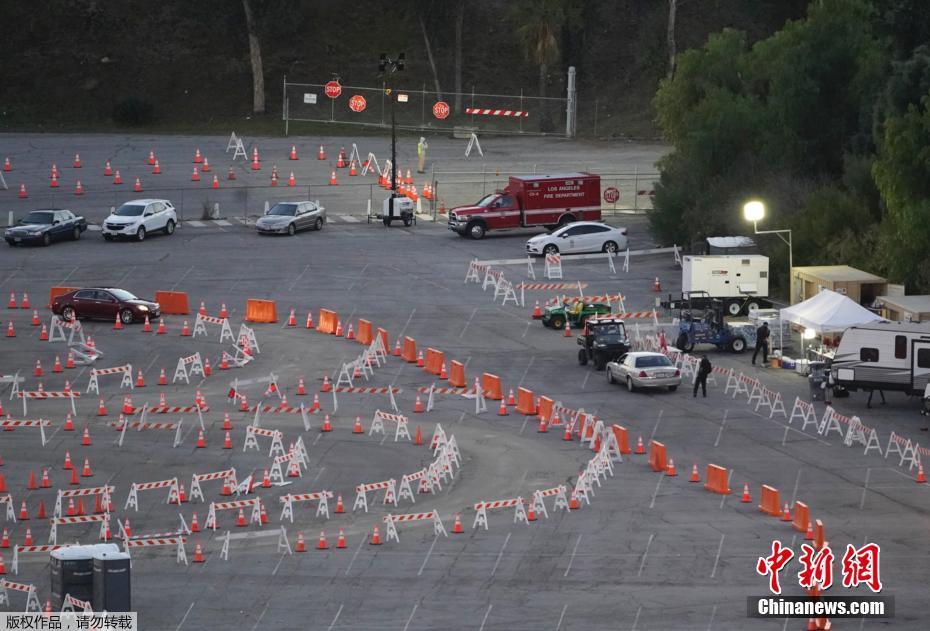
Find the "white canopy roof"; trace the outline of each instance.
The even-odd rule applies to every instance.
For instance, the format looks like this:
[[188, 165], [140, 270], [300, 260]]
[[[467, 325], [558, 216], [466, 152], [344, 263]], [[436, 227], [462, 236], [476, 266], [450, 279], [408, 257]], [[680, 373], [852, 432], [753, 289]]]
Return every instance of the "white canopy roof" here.
[[851, 326], [866, 324], [885, 320], [843, 295], [830, 290], [824, 289], [820, 293], [805, 301], [780, 310], [781, 318], [821, 333], [843, 331]]

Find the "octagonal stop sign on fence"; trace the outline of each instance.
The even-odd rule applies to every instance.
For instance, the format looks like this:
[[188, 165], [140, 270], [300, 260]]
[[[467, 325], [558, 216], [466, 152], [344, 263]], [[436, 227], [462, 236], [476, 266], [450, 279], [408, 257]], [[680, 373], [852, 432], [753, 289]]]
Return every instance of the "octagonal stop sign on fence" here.
[[367, 104], [366, 99], [361, 95], [353, 95], [349, 100], [348, 105], [351, 110], [355, 112], [362, 112], [366, 108]]
[[324, 92], [327, 97], [334, 99], [340, 96], [342, 91], [342, 88], [338, 81], [333, 80], [326, 83], [324, 87]]
[[438, 101], [433, 105], [432, 110], [433, 114], [436, 118], [441, 120], [447, 118], [450, 113], [450, 107], [446, 102], [442, 101]]
[[613, 204], [619, 200], [620, 194], [619, 190], [612, 186], [605, 189], [603, 195], [605, 202]]

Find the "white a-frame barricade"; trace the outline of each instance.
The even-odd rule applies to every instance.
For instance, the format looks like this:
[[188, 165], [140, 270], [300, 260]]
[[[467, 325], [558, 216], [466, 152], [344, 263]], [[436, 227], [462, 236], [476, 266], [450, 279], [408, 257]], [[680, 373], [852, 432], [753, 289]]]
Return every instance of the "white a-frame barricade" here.
[[205, 315], [198, 313], [194, 325], [192, 337], [196, 337], [200, 335], [208, 336], [206, 324], [216, 325], [220, 327], [220, 343], [222, 343], [228, 338], [230, 342], [235, 342], [231, 328], [228, 319]]
[[328, 500], [334, 497], [332, 491], [322, 491], [318, 492], [297, 494], [287, 494], [280, 497], [279, 500], [283, 505], [281, 514], [279, 520], [283, 522], [287, 518], [293, 524], [293, 503], [298, 502], [315, 501], [319, 502], [316, 513], [317, 517], [322, 516], [329, 520]]
[[[78, 320], [71, 321], [67, 321], [56, 315], [53, 315], [49, 329], [49, 342], [65, 342], [70, 346], [78, 344], [85, 345], [86, 341], [82, 324]], [[67, 336], [64, 332], [68, 330]]]
[[170, 490], [165, 501], [166, 504], [179, 503], [180, 498], [179, 485], [177, 477], [156, 482], [136, 483], [132, 484], [124, 507], [124, 511], [132, 508], [138, 512], [138, 491], [161, 489], [166, 488]]
[[204, 376], [204, 369], [200, 353], [197, 352], [192, 355], [179, 358], [175, 372], [172, 381], [173, 384], [182, 379], [188, 385], [190, 382], [190, 376]]
[[[25, 612], [41, 612], [42, 608], [37, 596], [37, 591], [35, 585], [14, 582], [6, 579], [0, 579], [0, 605], [11, 606], [11, 603], [8, 590], [18, 591], [27, 594], [27, 600]], [[15, 574], [19, 572], [14, 569]], [[17, 549], [21, 546], [16, 546]]]
[[98, 377], [107, 375], [120, 374], [122, 375], [120, 387], [134, 389], [134, 383], [132, 373], [132, 364], [126, 364], [122, 366], [99, 369], [91, 369], [88, 385], [85, 392], [93, 392], [99, 395], [99, 386]]
[[200, 474], [194, 474], [191, 481], [189, 497], [189, 501], [192, 502], [196, 499], [205, 502], [200, 483], [208, 481], [223, 480], [224, 485], [222, 495], [232, 495], [232, 490], [237, 487], [235, 467], [225, 470], [216, 472]]

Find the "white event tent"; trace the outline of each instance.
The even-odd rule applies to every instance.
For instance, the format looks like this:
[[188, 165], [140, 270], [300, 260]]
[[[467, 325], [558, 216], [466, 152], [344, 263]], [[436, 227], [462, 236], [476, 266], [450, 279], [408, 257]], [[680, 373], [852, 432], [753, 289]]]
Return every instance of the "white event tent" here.
[[808, 300], [780, 310], [780, 315], [782, 319], [815, 331], [819, 334], [837, 332], [841, 332], [852, 326], [885, 320], [842, 294], [825, 289]]

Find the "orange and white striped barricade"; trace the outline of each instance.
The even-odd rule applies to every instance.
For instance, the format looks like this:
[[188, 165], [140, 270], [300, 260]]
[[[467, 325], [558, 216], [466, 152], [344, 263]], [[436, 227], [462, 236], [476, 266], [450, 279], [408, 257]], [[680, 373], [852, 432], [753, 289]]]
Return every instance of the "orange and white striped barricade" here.
[[211, 502], [208, 512], [205, 527], [215, 531], [217, 528], [217, 511], [234, 510], [252, 508], [249, 523], [261, 525], [261, 501], [258, 497], [245, 500], [235, 500], [227, 502]]
[[328, 500], [333, 498], [334, 494], [330, 491], [321, 491], [317, 492], [296, 494], [289, 493], [279, 497], [279, 501], [283, 504], [282, 511], [279, 520], [283, 522], [285, 518], [289, 519], [293, 524], [293, 503], [298, 502], [317, 501], [318, 505], [316, 513], [316, 517], [323, 516], [329, 520]]
[[151, 422], [142, 420], [129, 422], [125, 418], [121, 421], [113, 421], [108, 424], [119, 432], [126, 428], [132, 429], [140, 432], [144, 430], [167, 430], [172, 431], [177, 430], [178, 424], [169, 422]]
[[448, 536], [448, 535], [437, 510], [432, 510], [428, 512], [412, 513], [396, 515], [388, 514], [382, 518], [385, 524], [386, 541], [394, 540], [395, 542], [399, 542], [396, 525], [400, 523], [406, 523], [424, 521], [431, 521], [433, 525], [434, 536]]
[[821, 419], [818, 428], [818, 433], [825, 437], [829, 436], [830, 432], [833, 431], [844, 437], [844, 432], [840, 424], [840, 416], [831, 406], [827, 406]]
[[56, 499], [55, 507], [53, 513], [53, 517], [61, 517], [63, 508], [63, 500], [67, 499], [96, 496], [94, 495], [101, 495], [101, 504], [106, 511], [110, 511], [111, 496], [115, 490], [115, 486], [103, 486], [99, 487], [59, 490]]
[[550, 280], [555, 279], [563, 279], [561, 255], [556, 253], [554, 254], [549, 254], [545, 255], [545, 277]]
[[117, 374], [122, 374], [120, 388], [128, 387], [130, 390], [135, 388], [132, 371], [132, 365], [128, 363], [122, 366], [99, 369], [91, 369], [88, 385], [85, 392], [99, 394], [99, 384], [98, 377]]
[[237, 337], [238, 344], [243, 345], [247, 345], [248, 348], [255, 353], [260, 353], [260, 350], [254, 330], [243, 322], [240, 326]]
[[197, 352], [192, 355], [179, 358], [173, 377], [172, 383], [176, 383], [180, 380], [189, 385], [190, 381], [190, 376], [196, 375], [204, 378], [204, 372], [203, 365], [200, 353]]
[[228, 561], [230, 544], [233, 541], [277, 537], [277, 553], [292, 555], [293, 551], [290, 545], [285, 527], [283, 525], [272, 530], [260, 531], [255, 530], [243, 532], [239, 532], [233, 533], [228, 530], [222, 538], [223, 544], [220, 554], [222, 559]]
[[[24, 545], [15, 545], [13, 548], [13, 556], [11, 566], [11, 570], [14, 574], [18, 574], [18, 567], [21, 555], [32, 553], [48, 553], [67, 546], [64, 545], [50, 544], [48, 545], [32, 545], [28, 546]], [[17, 590], [21, 591], [25, 590]]]
[[285, 453], [283, 445], [283, 433], [279, 430], [271, 430], [258, 427], [249, 424], [246, 428], [246, 435], [244, 443], [243, 450], [251, 449], [260, 450], [258, 443], [257, 437], [271, 438], [271, 444], [268, 456], [270, 458]]
[[484, 266], [484, 278], [482, 282], [482, 290], [486, 291], [488, 287], [493, 287], [496, 292], [498, 281], [504, 272], [500, 271], [495, 271], [489, 266]]
[[847, 426], [847, 431], [843, 443], [847, 447], [859, 444], [863, 446], [867, 446], [866, 429], [858, 416], [851, 417]]
[[51, 421], [44, 419], [12, 419], [8, 417], [6, 419], [0, 420], [0, 427], [5, 430], [9, 428], [28, 427], [38, 427], [40, 431], [41, 443], [43, 448], [47, 442], [45, 434], [45, 427], [51, 426]]
[[193, 475], [190, 486], [189, 501], [192, 502], [197, 499], [203, 502], [205, 501], [201, 487], [201, 482], [221, 480], [231, 489], [236, 487], [236, 472], [234, 467], [221, 471]]
[[473, 505], [473, 509], [476, 510], [476, 515], [473, 525], [473, 530], [481, 526], [488, 531], [487, 511], [503, 508], [515, 508], [514, 523], [521, 522], [528, 524], [524, 501], [521, 496], [516, 498], [479, 502]]
[[543, 490], [538, 490], [534, 492], [534, 502], [533, 507], [536, 512], [542, 511], [548, 519], [548, 514], [545, 509], [544, 498], [554, 497], [554, 510], [569, 511], [569, 505], [567, 495], [567, 485], [559, 485], [559, 486]]
[[464, 282], [467, 284], [469, 282], [480, 283], [480, 278], [479, 274], [482, 270], [478, 261], [478, 259], [473, 259], [469, 261]]
[[178, 479], [175, 477], [173, 478], [160, 481], [139, 483], [132, 483], [127, 499], [124, 505], [124, 510], [131, 508], [138, 512], [138, 491], [153, 490], [167, 488], [169, 492], [165, 502], [167, 504], [179, 503], [180, 495]]
[[383, 501], [383, 505], [390, 503], [397, 507], [396, 479], [392, 479], [379, 482], [356, 485], [356, 497], [353, 506], [353, 512], [361, 508], [367, 513], [368, 512], [367, 493], [379, 490], [385, 490], [385, 495]]
[[[146, 408], [148, 413], [163, 414], [184, 414], [209, 411], [209, 407], [207, 406], [190, 405], [186, 406], [155, 406]], [[141, 413], [142, 408], [137, 408], [132, 414]]]
[[[27, 602], [25, 612], [41, 612], [42, 608], [37, 596], [37, 592], [34, 585], [14, 582], [6, 579], [0, 579], [0, 605], [4, 605], [11, 606], [8, 590], [19, 591], [27, 594]], [[18, 573], [14, 564], [13, 569], [14, 573]]]
[[61, 612], [72, 612], [78, 609], [86, 613], [93, 613], [91, 601], [84, 601], [74, 597], [69, 594], [64, 595]]
[[862, 455], [867, 455], [873, 449], [878, 451], [879, 455], [884, 455], [878, 438], [877, 431], [873, 428], [864, 428], [866, 435], [866, 444]]
[[99, 539], [104, 539], [105, 533], [108, 529], [108, 524], [110, 517], [109, 513], [59, 517], [53, 517], [50, 521], [50, 529], [48, 543], [51, 545], [57, 545], [57, 532], [58, 526], [75, 524], [100, 523]]
[[221, 318], [212, 316], [202, 315], [198, 312], [193, 328], [192, 337], [196, 337], [200, 335], [208, 336], [206, 324], [216, 325], [220, 327], [220, 338], [219, 340], [221, 344], [228, 338], [231, 343], [235, 342], [228, 318]]
[[83, 325], [78, 321], [67, 321], [56, 315], [52, 315], [49, 330], [49, 343], [56, 342], [66, 342], [68, 346], [82, 345], [86, 345], [86, 339], [84, 334]]
[[408, 499], [413, 503], [415, 503], [414, 493], [412, 491], [411, 482], [421, 482], [427, 479], [427, 469], [423, 468], [416, 472], [402, 476], [398, 489], [398, 499]]
[[816, 413], [813, 404], [803, 400], [796, 396], [792, 411], [788, 419], [788, 423], [791, 424], [796, 419], [801, 419], [806, 424], [812, 420], [816, 425]]
[[188, 565], [188, 562], [185, 549], [186, 537], [179, 535], [169, 535], [162, 537], [134, 538], [128, 538], [124, 540], [124, 550], [128, 553], [130, 549], [174, 546], [176, 549], [176, 562]]
[[[922, 452], [918, 444], [914, 443], [909, 439], [908, 440], [892, 431], [891, 433], [884, 456], [887, 459], [889, 455], [893, 452], [899, 456], [899, 461], [898, 466], [903, 467], [905, 463], [909, 463], [909, 470], [920, 464], [920, 455]], [[926, 448], [922, 451], [926, 453]]]
[[302, 470], [299, 455], [293, 450], [273, 458], [270, 470], [269, 477], [272, 483], [277, 484], [283, 484], [285, 480], [284, 473], [281, 465], [288, 464], [288, 475], [292, 477], [302, 477]]
[[742, 373], [737, 374], [734, 370], [730, 369], [727, 378], [727, 382], [725, 386], [724, 395], [730, 395], [733, 399], [739, 391], [743, 375]]
[[16, 522], [16, 513], [13, 504], [12, 496], [8, 493], [0, 496], [0, 505], [6, 504], [6, 521]]
[[246, 353], [243, 349], [236, 345], [235, 350], [235, 354], [231, 354], [224, 350], [221, 356], [221, 366], [224, 361], [228, 366], [240, 368], [245, 366], [254, 359], [254, 357]]
[[448, 440], [447, 436], [441, 424], [437, 423], [434, 427], [434, 431], [429, 443], [429, 447], [433, 452], [434, 456], [447, 444]]
[[394, 440], [396, 443], [401, 438], [406, 438], [409, 442], [411, 439], [408, 428], [409, 421], [406, 416], [398, 414], [392, 414], [376, 410], [369, 431], [369, 436], [375, 433], [385, 434], [383, 421], [395, 422], [396, 426]]
[[74, 390], [60, 391], [48, 391], [44, 390], [34, 391], [25, 391], [21, 390], [15, 395], [22, 399], [23, 409], [23, 416], [27, 416], [28, 412], [27, 407], [27, 399], [39, 400], [54, 399], [66, 399], [70, 400], [71, 410], [72, 414], [77, 415], [76, 411], [74, 399], [80, 397], [80, 392]]

